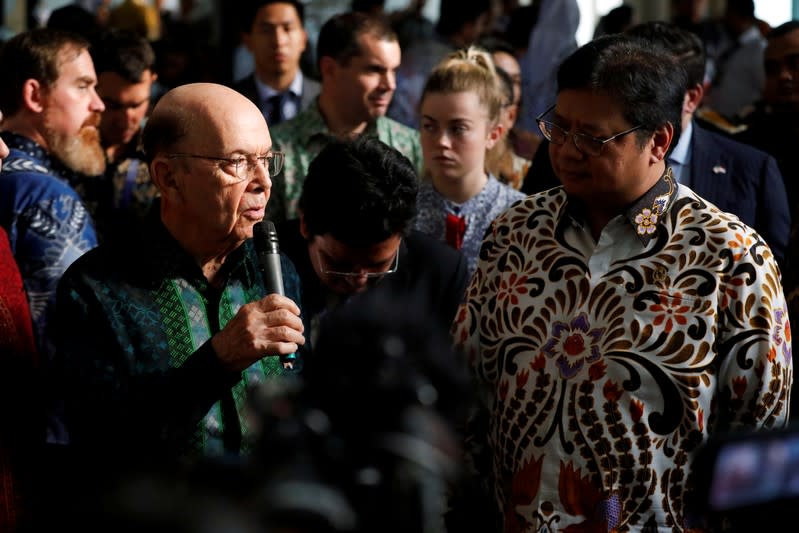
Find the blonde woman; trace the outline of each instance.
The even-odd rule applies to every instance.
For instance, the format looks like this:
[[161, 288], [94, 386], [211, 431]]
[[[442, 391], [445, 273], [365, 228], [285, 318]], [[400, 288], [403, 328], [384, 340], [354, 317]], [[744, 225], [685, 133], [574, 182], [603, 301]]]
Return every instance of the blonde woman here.
[[428, 178], [421, 186], [417, 200], [418, 213], [414, 228], [444, 241], [463, 252], [467, 260], [470, 274], [474, 272], [483, 235], [492, 220], [513, 203], [525, 197], [524, 194], [501, 182], [486, 170], [486, 154], [503, 135], [499, 119], [504, 98], [499, 87], [494, 65], [489, 54], [482, 49], [471, 47], [453, 53], [435, 68], [426, 82], [421, 101], [421, 142], [425, 167]]

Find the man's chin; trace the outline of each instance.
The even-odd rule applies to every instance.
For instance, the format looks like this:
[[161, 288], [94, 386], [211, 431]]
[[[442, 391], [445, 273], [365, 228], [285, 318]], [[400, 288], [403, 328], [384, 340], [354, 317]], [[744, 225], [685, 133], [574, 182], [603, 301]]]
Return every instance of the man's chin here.
[[106, 161], [105, 154], [100, 144], [98, 139], [91, 140], [78, 136], [61, 143], [51, 144], [51, 152], [56, 157], [71, 170], [89, 176], [95, 176], [103, 174], [106, 169]]

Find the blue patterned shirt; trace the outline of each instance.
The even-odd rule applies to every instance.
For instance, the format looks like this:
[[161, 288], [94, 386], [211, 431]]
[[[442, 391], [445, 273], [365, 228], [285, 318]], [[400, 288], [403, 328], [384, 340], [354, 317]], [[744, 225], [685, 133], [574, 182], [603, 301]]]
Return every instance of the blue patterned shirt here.
[[493, 175], [489, 175], [486, 185], [476, 196], [461, 204], [457, 204], [445, 198], [434, 187], [431, 181], [427, 180], [421, 184], [417, 200], [417, 215], [414, 228], [446, 243], [446, 221], [448, 213], [464, 218], [466, 226], [461, 250], [467, 260], [468, 272], [469, 277], [474, 273], [481, 243], [484, 235], [493, 219], [518, 200], [525, 198], [524, 194], [497, 180]]
[[0, 178], [0, 224], [7, 232], [14, 256], [19, 266], [29, 301], [39, 353], [48, 359], [54, 352], [52, 334], [48, 325], [54, 311], [56, 285], [63, 273], [73, 261], [98, 244], [94, 226], [85, 204], [74, 187], [80, 177], [47, 153], [42, 147], [30, 139], [10, 132], [3, 132], [1, 136], [10, 149], [10, 154], [3, 162]]

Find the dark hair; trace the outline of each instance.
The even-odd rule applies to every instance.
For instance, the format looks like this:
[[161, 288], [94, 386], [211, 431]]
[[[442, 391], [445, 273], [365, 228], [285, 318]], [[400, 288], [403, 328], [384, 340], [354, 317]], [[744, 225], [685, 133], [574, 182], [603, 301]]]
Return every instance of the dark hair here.
[[390, 41], [397, 41], [397, 35], [384, 18], [371, 16], [361, 12], [346, 12], [334, 16], [327, 20], [321, 29], [318, 38], [316, 52], [317, 62], [323, 57], [331, 57], [343, 65], [347, 65], [352, 58], [361, 55], [362, 51], [358, 39], [360, 35], [367, 34], [371, 35], [381, 40]]
[[633, 7], [623, 3], [622, 5], [612, 9], [600, 18], [596, 31], [595, 37], [623, 32], [634, 20], [635, 11]]
[[736, 14], [741, 17], [751, 20], [755, 20], [755, 6], [753, 0], [727, 0], [726, 5], [726, 9], [728, 13]]
[[[685, 70], [673, 55], [659, 47], [654, 47], [642, 39], [625, 34], [615, 34], [597, 38], [579, 48], [563, 61], [558, 70], [557, 77], [558, 93], [564, 90], [588, 90], [610, 96], [618, 103], [626, 121], [633, 125], [641, 125], [641, 129], [635, 133], [639, 146], [643, 147], [649, 135], [666, 123], [671, 123], [674, 130], [673, 139], [678, 139], [681, 132], [681, 117], [686, 85]], [[672, 143], [668, 150], [673, 148], [676, 143]]]
[[240, 23], [242, 31], [249, 33], [259, 10], [263, 7], [267, 5], [278, 3], [288, 4], [294, 7], [301, 23], [304, 25], [305, 19], [305, 8], [304, 3], [298, 0], [247, 0], [240, 11]]
[[133, 83], [139, 83], [145, 70], [154, 71], [155, 54], [148, 40], [144, 37], [134, 32], [115, 29], [111, 29], [102, 35], [97, 44], [91, 48], [92, 56], [97, 74], [105, 72], [112, 72], [117, 74], [127, 81]]
[[660, 21], [652, 21], [639, 24], [628, 29], [626, 34], [642, 38], [649, 42], [661, 47], [676, 57], [686, 70], [688, 88], [704, 83], [706, 59], [704, 46], [699, 36], [672, 23]]
[[531, 4], [517, 7], [511, 11], [508, 24], [503, 37], [509, 42], [514, 49], [519, 50], [523, 50], [528, 49], [530, 34], [537, 23], [540, 7], [540, 2], [534, 2]]
[[491, 0], [441, 0], [440, 5], [438, 22], [435, 27], [436, 32], [445, 37], [449, 37], [455, 34], [463, 28], [466, 24], [474, 21], [484, 14], [490, 12], [491, 8]]
[[501, 37], [494, 35], [484, 35], [479, 38], [476, 43], [479, 47], [487, 51], [492, 54], [503, 52], [515, 58], [516, 58], [516, 51], [510, 42]]
[[343, 243], [353, 246], [368, 246], [381, 242], [398, 233], [403, 234], [407, 232], [416, 213], [416, 198], [418, 190], [418, 178], [412, 163], [398, 151], [372, 136], [364, 135], [354, 140], [333, 140], [316, 157], [310, 164], [299, 201], [299, 209], [302, 213], [306, 227], [311, 235], [329, 234]]
[[52, 11], [49, 16], [46, 23], [46, 27], [51, 29], [74, 32], [83, 36], [93, 43], [100, 33], [101, 29], [94, 15], [82, 6], [73, 3], [63, 6]]
[[798, 29], [799, 29], [799, 20], [794, 19], [786, 22], [772, 29], [766, 36], [767, 40], [770, 40], [782, 37]]
[[373, 9], [378, 7], [383, 8], [385, 4], [385, 0], [352, 0], [350, 10], [352, 11], [371, 12]]
[[88, 39], [76, 33], [48, 28], [38, 28], [16, 35], [3, 44], [0, 54], [0, 70], [4, 79], [0, 86], [0, 108], [6, 116], [10, 116], [22, 109], [22, 88], [26, 80], [33, 79], [48, 87], [54, 84], [58, 79], [61, 65], [66, 61], [74, 59], [82, 52], [89, 49], [90, 43]]
[[515, 103], [514, 98], [514, 87], [512, 78], [503, 68], [496, 66], [495, 67], [496, 74], [499, 82], [498, 87], [505, 99], [504, 105], [511, 105]]

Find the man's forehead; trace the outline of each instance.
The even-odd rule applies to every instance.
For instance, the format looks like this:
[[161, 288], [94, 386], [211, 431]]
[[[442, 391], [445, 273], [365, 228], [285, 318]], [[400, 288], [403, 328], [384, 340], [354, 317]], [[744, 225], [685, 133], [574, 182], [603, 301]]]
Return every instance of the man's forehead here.
[[255, 22], [269, 22], [273, 23], [288, 22], [294, 22], [301, 23], [298, 11], [294, 5], [289, 2], [272, 2], [261, 7], [256, 14]]
[[[56, 64], [60, 75], [66, 65], [73, 63], [79, 59], [84, 54], [88, 55], [88, 51], [86, 48], [80, 47], [74, 44], [69, 44], [60, 49], [56, 57]], [[91, 60], [90, 55], [89, 58]]]

